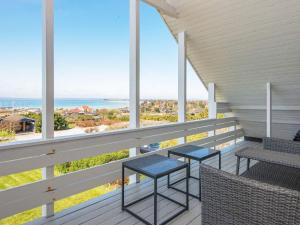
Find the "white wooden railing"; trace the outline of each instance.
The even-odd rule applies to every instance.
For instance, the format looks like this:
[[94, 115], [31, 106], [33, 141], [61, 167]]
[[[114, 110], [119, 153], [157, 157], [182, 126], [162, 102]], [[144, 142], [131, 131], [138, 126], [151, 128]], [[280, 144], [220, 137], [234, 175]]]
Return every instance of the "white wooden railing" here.
[[[104, 153], [113, 152], [123, 149], [143, 146], [143, 145], [187, 136], [195, 134], [228, 127], [236, 126], [238, 120], [234, 117], [220, 119], [212, 119], [171, 124], [159, 126], [108, 132], [103, 134], [97, 134], [56, 138], [51, 140], [42, 140], [25, 143], [9, 144], [0, 146], [0, 176], [4, 176], [12, 174], [59, 164], [71, 161], [94, 156]], [[102, 165], [35, 182], [5, 190], [0, 191], [0, 218], [6, 217], [35, 207], [73, 195], [115, 180], [120, 178], [121, 163], [129, 159], [124, 159]], [[210, 147], [231, 141], [244, 135], [243, 131], [239, 129], [192, 142], [191, 143], [203, 146]], [[159, 153], [164, 154], [168, 149], [164, 149], [147, 154]], [[145, 155], [139, 155], [138, 157], [142, 157]]]

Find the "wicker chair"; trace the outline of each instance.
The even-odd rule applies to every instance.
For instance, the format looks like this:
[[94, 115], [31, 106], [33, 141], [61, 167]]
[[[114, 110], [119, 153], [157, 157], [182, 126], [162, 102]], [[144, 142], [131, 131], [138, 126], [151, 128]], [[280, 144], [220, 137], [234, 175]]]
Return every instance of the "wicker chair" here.
[[263, 137], [263, 143], [264, 149], [268, 149], [268, 150], [284, 152], [296, 154], [300, 154], [300, 142], [297, 142], [289, 140], [282, 139], [276, 138], [269, 138], [265, 137], [264, 139]]
[[205, 225], [286, 225], [300, 225], [300, 192], [296, 190], [293, 190], [275, 185], [265, 183], [255, 180], [240, 176], [237, 176], [211, 167], [206, 165], [202, 164], [200, 168], [201, 169], [202, 191], [202, 224]]

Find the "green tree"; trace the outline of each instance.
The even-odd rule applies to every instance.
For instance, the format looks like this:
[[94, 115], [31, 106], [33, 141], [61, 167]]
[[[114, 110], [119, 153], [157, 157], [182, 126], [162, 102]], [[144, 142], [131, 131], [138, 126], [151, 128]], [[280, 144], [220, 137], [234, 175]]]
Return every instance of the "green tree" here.
[[54, 130], [64, 130], [69, 129], [69, 124], [65, 117], [58, 113], [55, 113], [54, 116]]
[[[69, 129], [69, 123], [64, 116], [58, 113], [55, 113], [54, 116], [54, 130], [64, 130]], [[29, 118], [31, 118], [35, 120], [35, 132], [37, 133], [41, 133], [42, 129], [42, 118], [40, 113], [31, 113], [31, 112], [24, 115], [25, 116]]]

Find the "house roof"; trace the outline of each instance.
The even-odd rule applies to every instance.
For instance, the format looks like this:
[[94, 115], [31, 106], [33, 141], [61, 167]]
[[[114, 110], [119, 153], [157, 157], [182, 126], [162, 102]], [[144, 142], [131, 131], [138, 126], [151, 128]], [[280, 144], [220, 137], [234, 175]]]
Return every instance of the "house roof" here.
[[4, 118], [4, 120], [10, 122], [14, 123], [27, 122], [35, 122], [35, 120], [33, 119], [18, 115], [11, 115], [9, 116]]

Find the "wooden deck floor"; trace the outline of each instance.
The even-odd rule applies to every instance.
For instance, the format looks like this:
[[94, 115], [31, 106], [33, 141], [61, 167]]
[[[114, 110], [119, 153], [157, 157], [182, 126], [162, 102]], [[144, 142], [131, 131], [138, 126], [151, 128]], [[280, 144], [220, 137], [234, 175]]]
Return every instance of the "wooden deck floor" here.
[[[129, 214], [121, 211], [121, 197], [120, 190], [117, 190], [108, 194], [81, 204], [57, 214], [53, 217], [46, 219], [40, 219], [30, 224], [39, 224], [54, 225], [63, 224], [74, 225], [79, 224], [96, 225], [139, 225], [143, 224]], [[179, 225], [183, 225], [187, 224], [192, 225], [201, 224], [201, 202], [194, 198], [190, 198], [190, 210], [170, 222], [170, 224]], [[224, 149], [222, 152], [222, 170], [234, 173], [236, 166], [236, 157], [234, 156], [234, 152], [239, 149], [243, 148], [247, 146], [258, 147], [262, 146], [259, 143], [243, 141], [232, 147]], [[126, 202], [129, 202], [152, 192], [153, 182], [149, 179], [145, 179], [139, 184], [131, 185], [126, 188]], [[150, 222], [153, 222], [153, 197], [129, 208]], [[159, 197], [158, 209], [158, 217], [160, 221], [167, 218], [181, 209], [180, 207], [169, 201]], [[159, 189], [158, 191], [179, 201], [184, 202], [184, 195], [166, 187], [166, 179], [162, 178], [158, 183]], [[191, 193], [198, 194], [198, 186], [196, 181], [191, 181], [190, 186]], [[207, 164], [217, 167], [218, 163], [218, 157], [206, 160]], [[246, 169], [246, 162], [242, 159], [241, 164], [241, 173]], [[192, 167], [192, 173], [196, 176], [198, 167], [196, 163]], [[172, 179], [176, 179], [181, 177], [182, 173], [177, 173], [172, 176]], [[184, 185], [184, 183], [180, 183], [176, 186]]]

